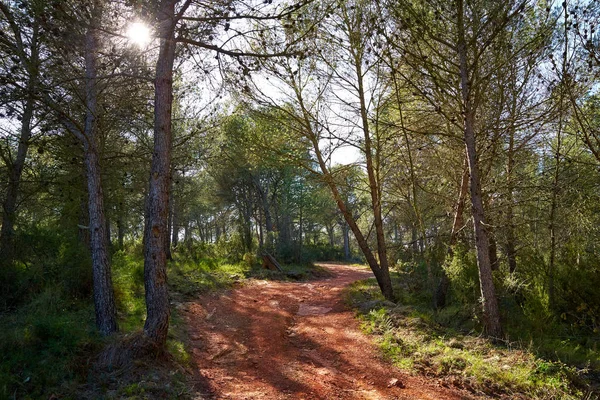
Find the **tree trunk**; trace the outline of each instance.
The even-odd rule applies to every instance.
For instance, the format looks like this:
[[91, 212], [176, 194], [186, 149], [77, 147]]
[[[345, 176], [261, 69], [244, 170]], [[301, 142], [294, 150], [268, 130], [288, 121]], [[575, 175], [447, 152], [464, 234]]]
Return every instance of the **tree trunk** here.
[[[0, 233], [0, 255], [2, 262], [8, 265], [12, 262], [15, 254], [14, 232], [14, 228], [16, 217], [17, 201], [21, 179], [27, 155], [31, 133], [31, 127], [34, 111], [34, 102], [32, 94], [28, 94], [23, 110], [17, 155], [11, 166], [6, 196], [3, 205], [3, 212], [2, 227]], [[33, 91], [35, 84], [34, 77], [30, 78], [29, 90]]]
[[302, 258], [303, 244], [304, 216], [303, 207], [304, 202], [303, 198], [304, 194], [303, 185], [301, 185], [300, 192], [299, 216], [298, 239], [298, 245], [296, 255], [296, 262], [301, 262]]
[[494, 271], [499, 269], [499, 261], [497, 253], [498, 249], [497, 247], [497, 243], [495, 239], [494, 232], [491, 228], [487, 227], [489, 228], [485, 230], [488, 232], [489, 244], [490, 264], [493, 272]]
[[557, 143], [554, 158], [555, 165], [554, 167], [552, 185], [552, 192], [550, 208], [549, 223], [550, 245], [550, 251], [547, 275], [548, 283], [548, 298], [550, 310], [552, 309], [555, 302], [554, 283], [554, 279], [557, 243], [556, 238], [556, 214], [558, 206], [558, 199], [560, 172], [562, 137], [562, 109], [557, 136]]
[[379, 264], [378, 272], [381, 276], [384, 287], [382, 287], [383, 294], [386, 299], [393, 301], [393, 291], [390, 278], [386, 244], [383, 224], [381, 198], [381, 190], [380, 183], [376, 176], [376, 166], [373, 161], [372, 139], [370, 133], [370, 121], [367, 112], [367, 105], [363, 83], [362, 60], [355, 54], [354, 59], [358, 85], [358, 95], [360, 103], [360, 109], [362, 125], [362, 129], [364, 137], [364, 144], [366, 167], [369, 184], [369, 190], [371, 198], [371, 206], [373, 213], [377, 245], [377, 250], [379, 258]]
[[419, 254], [419, 242], [418, 231], [416, 225], [413, 223], [411, 226], [411, 243], [412, 253], [412, 255], [414, 259], [415, 255]]
[[[172, 221], [172, 225], [171, 227], [172, 231], [171, 244], [173, 248], [177, 247], [179, 242], [180, 220], [180, 215], [179, 210], [180, 212], [179, 206], [180, 208], [179, 201], [175, 201], [175, 194], [171, 198]], [[219, 238], [219, 233], [217, 231], [217, 242]]]
[[189, 244], [191, 240], [191, 235], [190, 222], [189, 220], [185, 222], [184, 227], [184, 240], [185, 244]]
[[349, 230], [348, 224], [344, 221], [342, 224], [343, 237], [344, 245], [344, 257], [346, 261], [349, 261], [351, 256], [350, 251]]
[[171, 244], [171, 238], [173, 215], [173, 209], [172, 205], [173, 199], [173, 180], [171, 176], [169, 180], [170, 181], [170, 185], [168, 205], [167, 227], [165, 243], [165, 251], [167, 260], [172, 261]]
[[[385, 248], [380, 249], [381, 246], [385, 247], [385, 240], [378, 240], [377, 244], [380, 257], [380, 262], [378, 262], [351, 212], [347, 207], [331, 174], [319, 146], [319, 142], [318, 135], [313, 132], [311, 127], [312, 120], [305, 106], [300, 92], [296, 86], [294, 89], [300, 105], [307, 133], [307, 137], [310, 141], [316, 156], [318, 165], [322, 172], [325, 182], [330, 189], [334, 199], [346, 222], [356, 238], [358, 245], [375, 277], [383, 295], [387, 300], [394, 301], [394, 297]], [[374, 171], [370, 170], [370, 187], [376, 191], [372, 195], [372, 199], [377, 200], [372, 206], [376, 215], [376, 219], [379, 226], [378, 231], [383, 232], [381, 222], [381, 210], [378, 198], [378, 194], [375, 180]], [[372, 157], [368, 156], [368, 169], [373, 167]], [[360, 104], [363, 105], [365, 101], [364, 93]], [[367, 125], [369, 121], [364, 121]]]
[[463, 103], [464, 123], [464, 138], [469, 166], [471, 199], [478, 267], [484, 319], [484, 323], [487, 334], [493, 337], [502, 337], [502, 331], [499, 310], [495, 290], [492, 273], [489, 251], [489, 241], [485, 225], [485, 216], [482, 198], [475, 133], [475, 118], [476, 110], [472, 103], [472, 95], [468, 61], [467, 44], [464, 25], [464, 7], [463, 0], [458, 0], [458, 52], [460, 67], [460, 84]]
[[[17, 213], [17, 203], [22, 174], [27, 156], [32, 130], [32, 123], [34, 116], [35, 103], [34, 96], [37, 86], [39, 70], [38, 71], [39, 57], [39, 23], [34, 23], [32, 30], [29, 56], [27, 60], [27, 52], [21, 47], [22, 52], [21, 60], [27, 67], [28, 78], [26, 86], [26, 97], [23, 106], [23, 112], [21, 115], [21, 125], [16, 157], [9, 167], [8, 184], [6, 196], [2, 205], [3, 213], [2, 222], [2, 226], [0, 230], [0, 257], [2, 264], [7, 265], [13, 261], [15, 254], [14, 229]], [[18, 41], [19, 45], [23, 46], [22, 41]]]
[[514, 273], [517, 267], [516, 254], [516, 243], [514, 219], [514, 208], [513, 185], [513, 172], [514, 168], [513, 149], [513, 145], [514, 141], [513, 136], [511, 133], [507, 166], [507, 234], [506, 251], [510, 274]]
[[284, 272], [283, 271], [280, 265], [277, 261], [271, 254], [267, 253], [262, 256], [263, 262], [263, 268], [271, 270], [275, 270], [280, 272]]
[[124, 223], [121, 216], [119, 216], [117, 220], [117, 227], [118, 245], [121, 251], [124, 247], [124, 240], [125, 230]]
[[170, 316], [169, 299], [167, 283], [165, 248], [168, 234], [167, 229], [172, 139], [173, 69], [176, 43], [174, 37], [176, 21], [175, 16], [175, 5], [178, 0], [162, 0], [159, 5], [158, 20], [158, 34], [160, 45], [155, 74], [154, 146], [147, 199], [147, 221], [144, 234], [144, 273], [147, 316], [144, 327], [144, 333], [157, 348], [163, 348], [166, 342]]
[[92, 25], [86, 34], [85, 43], [85, 69], [86, 113], [83, 140], [84, 150], [84, 156], [87, 178], [89, 221], [89, 226], [93, 276], [94, 301], [96, 320], [96, 325], [102, 334], [107, 335], [117, 331], [116, 311], [109, 260], [104, 203], [97, 146], [96, 129], [97, 94], [97, 64], [98, 44], [97, 29], [95, 25], [99, 22], [101, 15], [100, 5], [96, 1], [92, 14]]
[[[387, 300], [394, 301], [393, 289], [389, 273], [389, 269], [381, 266], [378, 262], [370, 248], [366, 239], [362, 233], [350, 211], [343, 200], [338, 188], [329, 172], [325, 161], [320, 151], [316, 151], [317, 160], [324, 175], [325, 180], [331, 191], [335, 201], [351, 231], [352, 231], [365, 258], [375, 276], [382, 293]], [[313, 140], [313, 148], [318, 149], [318, 141]]]
[[258, 190], [260, 196], [262, 209], [265, 221], [266, 235], [266, 247], [268, 252], [274, 252], [274, 228], [268, 198], [268, 193], [262, 188], [258, 179], [255, 179], [255, 184]]
[[[80, 199], [80, 207], [78, 233], [78, 239], [81, 244], [86, 248], [91, 248], [90, 236], [89, 223], [89, 195], [86, 199], [86, 196], [82, 196]], [[87, 182], [85, 182], [84, 189], [87, 193]], [[84, 141], [83, 136], [81, 136], [81, 140]]]

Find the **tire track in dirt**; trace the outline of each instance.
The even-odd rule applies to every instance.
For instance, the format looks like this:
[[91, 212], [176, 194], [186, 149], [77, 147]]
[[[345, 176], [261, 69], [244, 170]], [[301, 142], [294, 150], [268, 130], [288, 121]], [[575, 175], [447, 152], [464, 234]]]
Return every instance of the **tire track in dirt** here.
[[[181, 310], [185, 320], [190, 342], [194, 372], [208, 382], [210, 395], [205, 398], [218, 399], [311, 399], [420, 399], [451, 400], [472, 398], [466, 392], [446, 388], [424, 378], [407, 375], [382, 359], [372, 339], [361, 332], [352, 312], [345, 307], [342, 298], [342, 289], [354, 281], [371, 277], [370, 271], [342, 264], [320, 263], [334, 274], [332, 278], [303, 282], [252, 281], [225, 293], [206, 295], [193, 302], [186, 303]], [[390, 385], [391, 379], [398, 379], [398, 384]]]

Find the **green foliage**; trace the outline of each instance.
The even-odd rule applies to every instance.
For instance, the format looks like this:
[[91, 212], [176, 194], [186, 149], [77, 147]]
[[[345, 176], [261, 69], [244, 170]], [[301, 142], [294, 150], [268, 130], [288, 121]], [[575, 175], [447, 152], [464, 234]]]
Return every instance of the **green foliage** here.
[[55, 390], [68, 390], [70, 385], [74, 385], [85, 379], [92, 354], [100, 348], [101, 342], [95, 331], [93, 307], [87, 302], [74, 301], [65, 292], [61, 286], [48, 286], [28, 303], [12, 313], [0, 315], [0, 352], [4, 355], [0, 364], [0, 398], [47, 398], [49, 393]]
[[479, 283], [477, 263], [474, 251], [470, 251], [463, 245], [458, 245], [453, 248], [453, 258], [443, 266], [443, 268], [451, 283], [452, 296], [460, 303], [464, 305], [470, 305], [475, 304], [478, 300], [480, 295], [479, 288]]
[[227, 287], [245, 277], [250, 269], [245, 262], [229, 263], [225, 260], [221, 260], [210, 258], [205, 258], [198, 260], [175, 259], [169, 266], [168, 277], [171, 288], [176, 292], [186, 297], [198, 295], [207, 291]]
[[143, 259], [139, 253], [120, 250], [114, 253], [112, 259], [113, 284], [115, 293], [115, 299], [120, 319], [119, 321], [120, 329], [125, 332], [131, 332], [140, 329], [145, 319], [146, 315], [144, 296], [144, 280]]
[[242, 235], [236, 232], [226, 239], [224, 237], [219, 240], [214, 247], [213, 253], [215, 258], [221, 259], [225, 259], [233, 263], [241, 261], [247, 252], [242, 236]]
[[[354, 283], [346, 293], [347, 301], [358, 310], [362, 326], [365, 331], [376, 336], [383, 352], [398, 366], [409, 371], [434, 376], [478, 393], [482, 392], [495, 396], [500, 395], [538, 399], [577, 399], [590, 390], [585, 378], [588, 370], [598, 370], [600, 353], [586, 347], [586, 368], [581, 369], [583, 358], [575, 359], [567, 355], [579, 354], [576, 348], [570, 340], [552, 341], [546, 338], [536, 338], [524, 336], [517, 340], [518, 335], [528, 333], [529, 325], [522, 326], [517, 330], [516, 324], [526, 322], [528, 317], [524, 316], [513, 324], [507, 324], [511, 341], [505, 346], [495, 344], [477, 335], [472, 314], [466, 312], [463, 304], [452, 305], [436, 313], [421, 297], [404, 293], [398, 306], [384, 303], [374, 279]], [[588, 345], [595, 340], [588, 336]], [[398, 282], [399, 276], [395, 273], [394, 280]], [[411, 290], [406, 284], [404, 290]]]
[[16, 238], [18, 258], [10, 265], [3, 265], [0, 269], [0, 282], [6, 282], [1, 286], [6, 289], [0, 292], [0, 307], [13, 307], [23, 303], [35, 296], [47, 286], [56, 285], [62, 285], [66, 295], [75, 298], [84, 298], [90, 295], [92, 287], [91, 264], [89, 252], [75, 235], [63, 232], [41, 225], [35, 225], [18, 233]]

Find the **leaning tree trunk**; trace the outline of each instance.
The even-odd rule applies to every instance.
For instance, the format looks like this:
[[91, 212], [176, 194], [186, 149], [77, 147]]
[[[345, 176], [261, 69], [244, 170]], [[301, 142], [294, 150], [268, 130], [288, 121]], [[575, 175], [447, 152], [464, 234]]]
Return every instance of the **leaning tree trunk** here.
[[[320, 151], [316, 151], [317, 160], [324, 175], [325, 180], [331, 191], [337, 205], [350, 229], [353, 233], [362, 252], [366, 260], [376, 279], [382, 293], [387, 300], [395, 301], [389, 270], [386, 265], [382, 266], [377, 260], [351, 212], [347, 207], [332, 176]], [[318, 150], [318, 142], [313, 135], [312, 140], [313, 147]]]
[[146, 207], [147, 220], [144, 232], [144, 275], [147, 316], [144, 327], [144, 333], [156, 347], [161, 348], [166, 344], [170, 315], [166, 268], [166, 256], [165, 249], [168, 232], [167, 228], [169, 193], [170, 169], [172, 142], [173, 69], [176, 43], [174, 38], [175, 24], [175, 5], [178, 0], [161, 0], [159, 8], [159, 15], [158, 35], [160, 39], [160, 46], [155, 75], [154, 145]]
[[458, 19], [458, 51], [460, 70], [460, 82], [463, 105], [464, 121], [464, 137], [470, 173], [470, 190], [478, 268], [483, 310], [484, 323], [487, 334], [493, 337], [502, 337], [502, 332], [499, 309], [494, 286], [489, 250], [489, 241], [485, 226], [485, 216], [481, 190], [475, 132], [475, 110], [473, 103], [468, 61], [467, 43], [464, 25], [464, 7], [463, 0], [459, 0], [457, 13]]
[[[89, 220], [90, 239], [93, 275], [93, 283], [96, 324], [102, 334], [107, 335], [117, 331], [116, 310], [110, 269], [106, 227], [100, 169], [97, 146], [96, 131], [97, 89], [97, 62], [98, 46], [97, 29], [93, 25], [88, 31], [85, 39], [86, 113], [83, 139], [84, 151], [84, 157], [87, 179]], [[99, 5], [95, 3], [93, 14], [93, 24], [97, 23], [101, 14]]]
[[[376, 215], [377, 245], [380, 258], [379, 263], [351, 212], [342, 197], [320, 149], [318, 136], [312, 129], [311, 123], [312, 119], [304, 105], [301, 92], [297, 87], [294, 87], [301, 109], [307, 136], [310, 141], [316, 156], [318, 165], [338, 207], [349, 227], [356, 239], [359, 247], [375, 277], [383, 295], [388, 300], [395, 301], [387, 260], [385, 246], [385, 240], [379, 236], [383, 234], [380, 204], [378, 200], [378, 193], [373, 171], [371, 171], [370, 184], [375, 186], [376, 193], [372, 193], [372, 198], [374, 202], [372, 206]], [[372, 158], [369, 157], [369, 167], [373, 167]]]

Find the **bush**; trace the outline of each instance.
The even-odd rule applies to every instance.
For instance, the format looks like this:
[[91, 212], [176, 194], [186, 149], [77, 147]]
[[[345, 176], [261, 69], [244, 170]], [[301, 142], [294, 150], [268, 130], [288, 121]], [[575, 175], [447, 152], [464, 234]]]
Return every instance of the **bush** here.
[[478, 304], [480, 295], [478, 272], [476, 257], [473, 251], [469, 251], [464, 245], [455, 245], [452, 259], [442, 266], [451, 283], [451, 293], [455, 301], [465, 305], [469, 305]]

